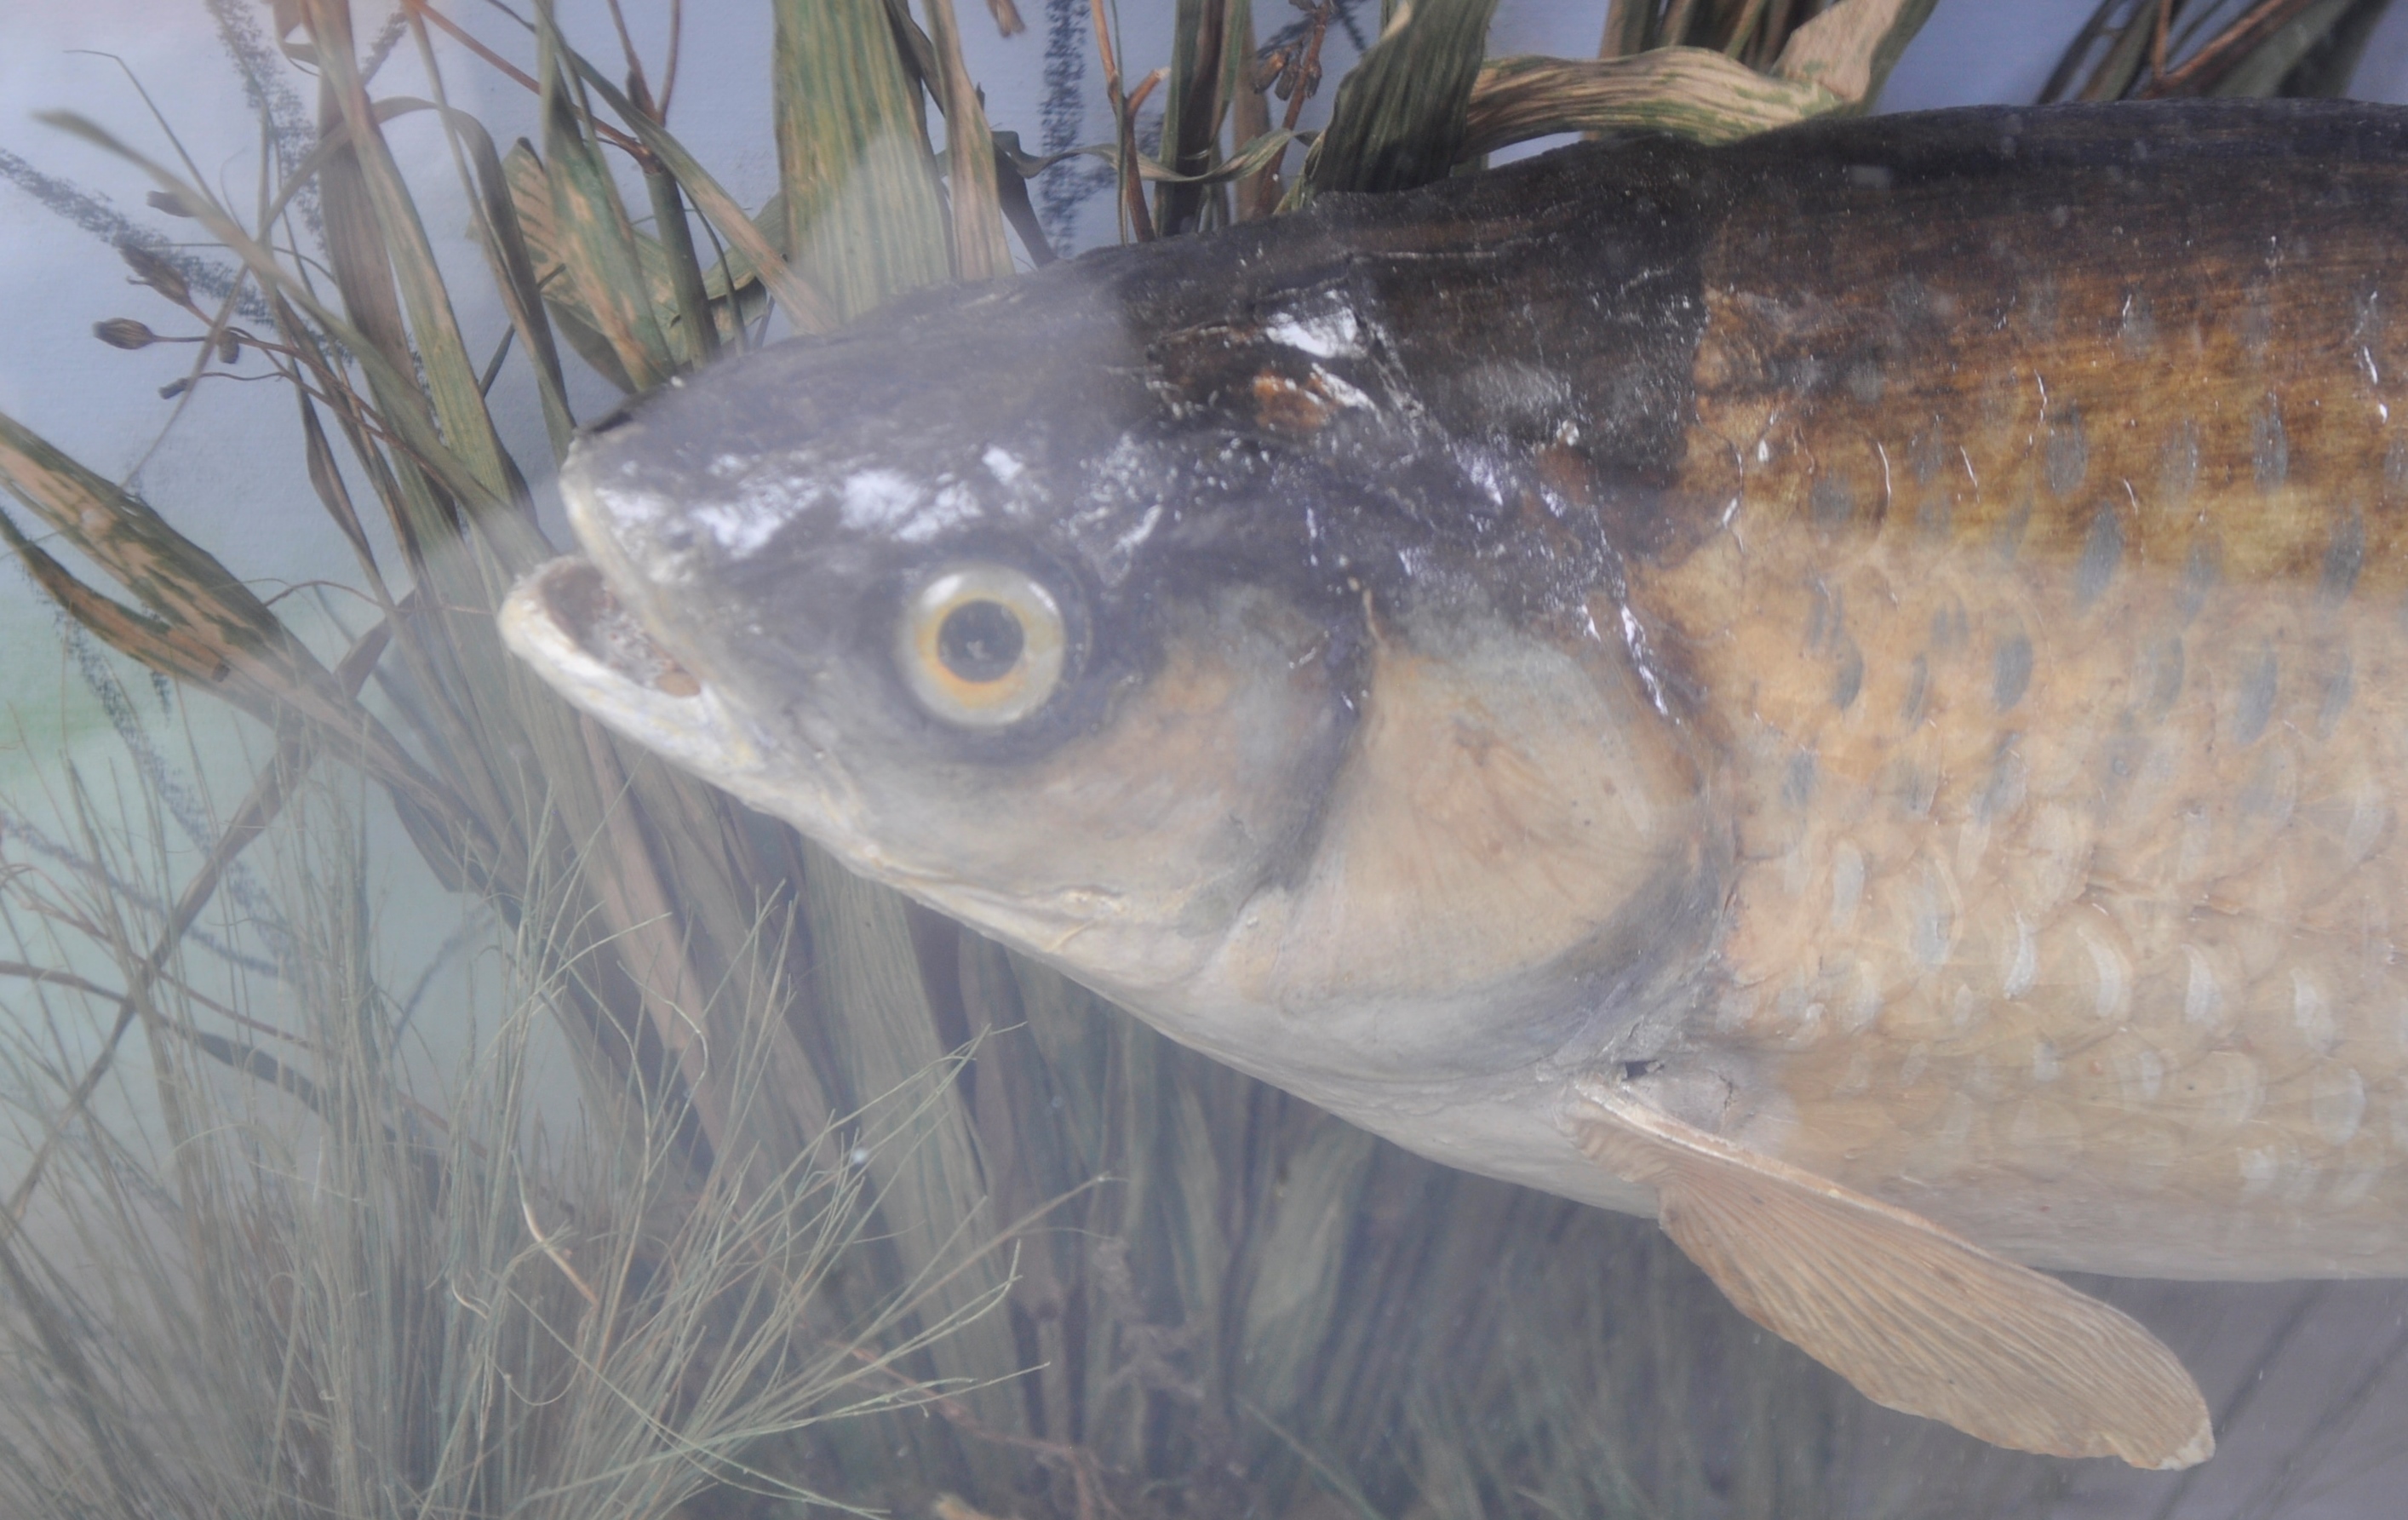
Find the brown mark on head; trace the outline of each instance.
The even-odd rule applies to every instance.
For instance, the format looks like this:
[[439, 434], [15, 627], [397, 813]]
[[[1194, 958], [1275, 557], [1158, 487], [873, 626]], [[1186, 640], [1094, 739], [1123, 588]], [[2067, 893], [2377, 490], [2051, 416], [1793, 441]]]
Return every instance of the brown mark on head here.
[[1252, 386], [1257, 423], [1275, 432], [1293, 435], [1311, 434], [1326, 425], [1332, 411], [1331, 405], [1308, 383], [1301, 384], [1268, 367], [1254, 376]]

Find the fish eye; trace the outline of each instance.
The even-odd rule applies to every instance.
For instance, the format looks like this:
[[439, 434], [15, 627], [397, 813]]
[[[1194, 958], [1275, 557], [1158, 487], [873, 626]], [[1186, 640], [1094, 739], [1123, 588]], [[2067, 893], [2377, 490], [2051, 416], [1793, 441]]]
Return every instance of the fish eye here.
[[1007, 566], [985, 564], [950, 569], [927, 581], [907, 602], [898, 631], [897, 660], [913, 695], [936, 717], [968, 728], [999, 728], [1019, 721], [1042, 706], [1060, 683], [1067, 642], [1063, 616], [1054, 595], [1033, 577]]

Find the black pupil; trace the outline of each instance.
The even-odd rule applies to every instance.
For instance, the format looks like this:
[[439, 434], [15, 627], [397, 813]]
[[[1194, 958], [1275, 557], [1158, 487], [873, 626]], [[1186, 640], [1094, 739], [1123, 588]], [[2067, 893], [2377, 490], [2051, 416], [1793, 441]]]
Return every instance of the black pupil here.
[[939, 657], [949, 671], [963, 681], [987, 684], [1004, 678], [1019, 664], [1025, 639], [1018, 616], [1002, 605], [990, 599], [964, 603], [948, 613], [939, 628], [937, 642]]

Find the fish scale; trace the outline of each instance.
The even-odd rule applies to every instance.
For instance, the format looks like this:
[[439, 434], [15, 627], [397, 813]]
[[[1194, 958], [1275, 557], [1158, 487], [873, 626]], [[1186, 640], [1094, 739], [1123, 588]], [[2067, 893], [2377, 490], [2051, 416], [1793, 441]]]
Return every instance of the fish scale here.
[[[1735, 506], [1706, 542], [1632, 574], [1630, 602], [1649, 614], [1727, 755], [1739, 862], [1721, 944], [1729, 982], [1698, 1038], [1745, 1046], [1779, 1097], [1757, 1120], [1785, 1160], [1926, 1212], [2028, 1260], [2159, 1276], [2285, 1276], [2408, 1269], [2408, 969], [2391, 938], [2391, 904], [2408, 899], [2408, 856], [2395, 821], [2408, 782], [2408, 565], [2396, 375], [2384, 322], [2402, 272], [2387, 240], [2345, 227], [2309, 262], [2332, 211], [2390, 186], [2268, 186], [2308, 208], [2284, 236], [2248, 234], [2129, 182], [2095, 195], [2073, 173], [2042, 193], [2120, 221], [2071, 273], [2004, 209], [1985, 249], [1937, 217], [1878, 247], [1799, 237], [1845, 208], [1784, 207], [1724, 240], [1745, 255], [1710, 270], [1692, 468], [1712, 482], [1742, 460]], [[1859, 355], [1833, 384], [1786, 384], [1809, 356]], [[1811, 323], [1752, 292], [1814, 291]], [[2200, 275], [2246, 270], [2239, 303]], [[2020, 214], [2056, 229], [2057, 206]]]

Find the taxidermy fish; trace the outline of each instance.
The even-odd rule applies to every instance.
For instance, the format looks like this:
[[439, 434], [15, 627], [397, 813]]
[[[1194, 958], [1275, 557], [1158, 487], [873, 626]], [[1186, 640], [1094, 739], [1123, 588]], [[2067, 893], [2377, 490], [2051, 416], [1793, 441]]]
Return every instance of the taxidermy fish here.
[[633, 402], [580, 443], [563, 483], [584, 554], [531, 576], [504, 612], [512, 645], [588, 712], [818, 839], [853, 866], [1085, 982], [1174, 1038], [1439, 1161], [1612, 1208], [1652, 1214], [1742, 1309], [1886, 1403], [2019, 1448], [2179, 1468], [2213, 1449], [2196, 1385], [2143, 1326], [2034, 1269], [2231, 1280], [2408, 1272], [2408, 115], [2356, 106], [2279, 103], [1957, 112], [1812, 124], [1713, 151], [1659, 139], [1589, 146], [1396, 197], [1327, 197], [1302, 214], [920, 297], [844, 334], [775, 347]]

